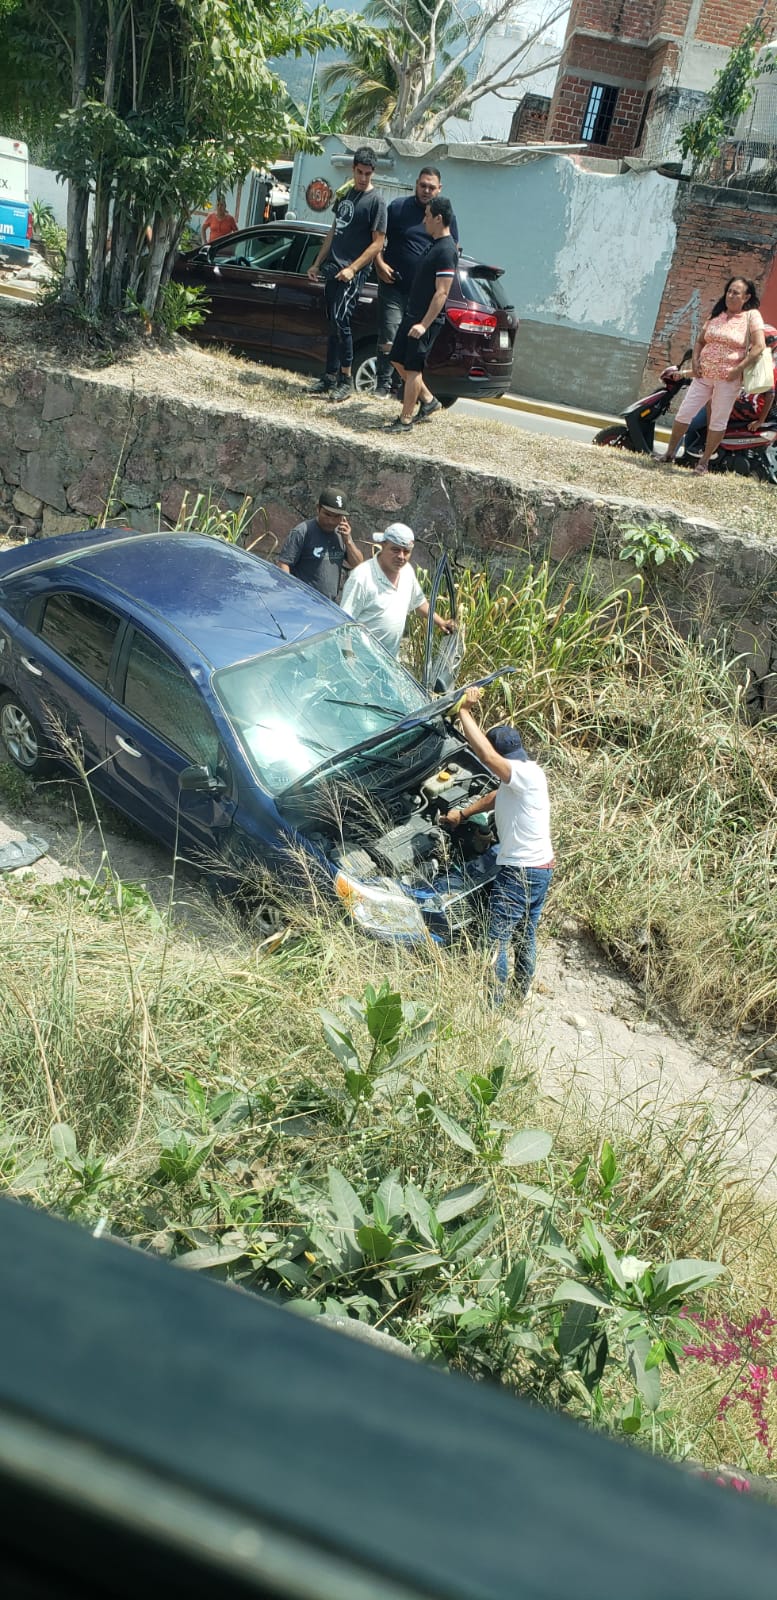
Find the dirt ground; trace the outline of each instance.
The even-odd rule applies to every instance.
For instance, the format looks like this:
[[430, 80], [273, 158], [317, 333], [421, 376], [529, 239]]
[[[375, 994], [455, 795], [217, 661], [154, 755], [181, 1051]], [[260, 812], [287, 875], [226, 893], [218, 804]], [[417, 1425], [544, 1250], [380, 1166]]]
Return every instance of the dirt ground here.
[[[749, 1075], [755, 1049], [763, 1061], [763, 1040], [750, 1036], [693, 1039], [667, 1016], [647, 1007], [644, 996], [629, 978], [608, 964], [585, 933], [570, 919], [555, 937], [541, 936], [537, 977], [530, 999], [520, 1012], [505, 1011], [505, 1025], [550, 1098], [565, 1099], [572, 1091], [611, 1129], [654, 1119], [667, 1126], [678, 1118], [690, 1122], [706, 1104], [721, 1126], [733, 1169], [752, 1179], [768, 1198], [777, 1198], [777, 1048], [767, 1042], [775, 1060], [772, 1074], [755, 1082]], [[142, 883], [162, 911], [167, 906], [170, 892], [170, 855], [108, 808], [101, 808], [102, 839], [85, 795], [75, 785], [57, 779], [39, 786], [20, 808], [0, 793], [0, 845], [33, 834], [48, 842], [48, 851], [28, 871], [37, 882], [54, 882], [67, 875], [92, 879], [100, 872], [105, 845], [114, 872], [126, 883]], [[188, 935], [206, 944], [220, 938], [213, 910], [194, 874], [181, 872], [176, 881], [176, 914]], [[0, 874], [0, 896], [9, 893], [9, 880], [20, 873]]]
[[731, 473], [698, 478], [683, 469], [664, 470], [647, 457], [527, 432], [507, 424], [464, 417], [455, 406], [400, 440], [384, 431], [394, 415], [393, 404], [362, 395], [339, 407], [309, 395], [310, 377], [267, 367], [217, 346], [200, 347], [179, 337], [161, 344], [138, 339], [101, 345], [88, 344], [78, 330], [67, 331], [42, 308], [0, 300], [0, 374], [33, 360], [94, 377], [108, 385], [176, 398], [199, 399], [226, 409], [307, 419], [361, 443], [370, 438], [388, 451], [471, 465], [522, 481], [572, 484], [599, 494], [645, 503], [656, 517], [671, 509], [692, 519], [712, 522], [742, 532], [773, 538], [777, 516], [777, 489]]

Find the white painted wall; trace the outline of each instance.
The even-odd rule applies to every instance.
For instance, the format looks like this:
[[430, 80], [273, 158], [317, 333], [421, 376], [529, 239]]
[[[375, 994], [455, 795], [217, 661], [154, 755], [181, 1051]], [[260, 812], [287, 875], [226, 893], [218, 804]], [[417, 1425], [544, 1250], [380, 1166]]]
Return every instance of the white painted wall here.
[[[452, 119], [446, 122], [444, 132], [447, 139], [465, 142], [485, 139], [508, 140], [514, 110], [527, 93], [552, 96], [558, 69], [555, 65], [525, 79], [509, 90], [484, 95], [473, 104], [471, 120]], [[503, 25], [488, 35], [484, 43], [478, 72], [479, 76], [490, 76], [529, 32], [528, 27]], [[553, 35], [530, 46], [524, 59], [525, 71], [540, 66], [556, 51], [560, 51], [563, 35], [554, 31]]]
[[60, 181], [54, 172], [31, 164], [29, 170], [29, 190], [31, 203], [37, 200], [52, 207], [57, 224], [66, 227], [68, 183]]
[[677, 236], [673, 213], [677, 192], [676, 184], [653, 171], [640, 173], [635, 185], [632, 174], [611, 175], [587, 171], [569, 158], [555, 164], [554, 180], [563, 208], [563, 229], [556, 250], [547, 256], [545, 281], [540, 291], [523, 301], [523, 314], [541, 321], [559, 320], [640, 342], [649, 338]]

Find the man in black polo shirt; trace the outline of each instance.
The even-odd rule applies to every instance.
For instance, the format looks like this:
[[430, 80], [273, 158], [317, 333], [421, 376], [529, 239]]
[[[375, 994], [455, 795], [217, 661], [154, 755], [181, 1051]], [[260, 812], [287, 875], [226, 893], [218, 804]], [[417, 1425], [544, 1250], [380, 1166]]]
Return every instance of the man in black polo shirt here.
[[444, 307], [454, 278], [458, 258], [456, 245], [451, 235], [450, 225], [453, 214], [450, 200], [439, 194], [426, 207], [424, 226], [432, 243], [419, 263], [408, 298], [407, 307], [390, 352], [391, 361], [404, 383], [403, 412], [388, 426], [391, 432], [406, 432], [415, 422], [426, 421], [440, 406], [440, 401], [436, 399], [423, 381], [424, 366], [444, 319]]
[[[441, 177], [438, 168], [424, 166], [417, 177], [414, 194], [395, 199], [388, 205], [386, 240], [375, 260], [375, 271], [378, 278], [378, 301], [377, 394], [384, 397], [391, 393], [393, 376], [390, 358], [391, 347], [405, 312], [416, 269], [429, 247], [429, 236], [424, 226], [426, 205], [441, 192]], [[451, 236], [458, 245], [459, 238], [456, 218], [453, 214], [450, 226]]]
[[335, 220], [307, 274], [313, 282], [324, 276], [326, 309], [330, 330], [324, 374], [311, 392], [326, 395], [334, 402], [346, 401], [353, 394], [352, 375], [353, 346], [351, 319], [367, 271], [383, 245], [386, 229], [386, 202], [372, 186], [376, 157], [371, 147], [363, 146], [355, 152], [353, 160], [353, 182], [335, 202]]
[[290, 531], [278, 556], [278, 568], [306, 583], [330, 600], [337, 601], [343, 567], [350, 571], [364, 561], [364, 555], [353, 541], [350, 524], [345, 509], [346, 501], [341, 489], [328, 488], [321, 491], [316, 517], [302, 522]]

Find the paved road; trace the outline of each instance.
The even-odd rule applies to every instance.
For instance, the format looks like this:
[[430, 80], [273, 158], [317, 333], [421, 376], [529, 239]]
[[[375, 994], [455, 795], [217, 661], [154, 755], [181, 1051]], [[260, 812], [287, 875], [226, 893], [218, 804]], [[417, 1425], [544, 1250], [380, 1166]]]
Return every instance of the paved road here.
[[543, 415], [472, 400], [458, 400], [452, 416], [469, 415], [481, 420], [490, 419], [525, 430], [588, 443], [592, 441], [596, 429], [573, 422]]

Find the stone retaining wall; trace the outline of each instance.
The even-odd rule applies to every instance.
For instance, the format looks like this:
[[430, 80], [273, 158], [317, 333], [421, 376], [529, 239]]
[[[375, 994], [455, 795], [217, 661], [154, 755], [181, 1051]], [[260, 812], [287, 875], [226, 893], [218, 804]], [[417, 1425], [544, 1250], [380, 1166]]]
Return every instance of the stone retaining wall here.
[[[419, 542], [418, 560], [426, 565], [443, 544], [458, 561], [506, 569], [546, 555], [578, 564], [591, 558], [602, 586], [624, 581], [624, 564], [618, 563], [619, 523], [650, 520], [651, 510], [637, 502], [590, 493], [575, 487], [504, 478], [446, 461], [402, 456], [366, 439], [358, 442], [307, 422], [138, 393], [108, 381], [29, 366], [4, 379], [0, 391], [0, 529], [27, 538], [73, 530], [105, 518], [146, 531], [176, 521], [185, 499], [190, 509], [199, 493], [210, 493], [226, 508], [237, 508], [247, 494], [264, 510], [253, 526], [262, 533], [257, 549], [270, 555], [293, 523], [313, 513], [319, 488], [328, 481], [349, 486], [355, 536], [363, 539], [395, 517], [412, 522]], [[747, 660], [752, 677], [751, 700], [757, 712], [777, 710], [777, 611], [777, 540], [755, 540], [716, 526], [662, 513], [664, 520], [699, 550], [699, 561], [681, 572], [661, 570], [661, 593], [682, 625], [727, 632], [730, 645]]]

